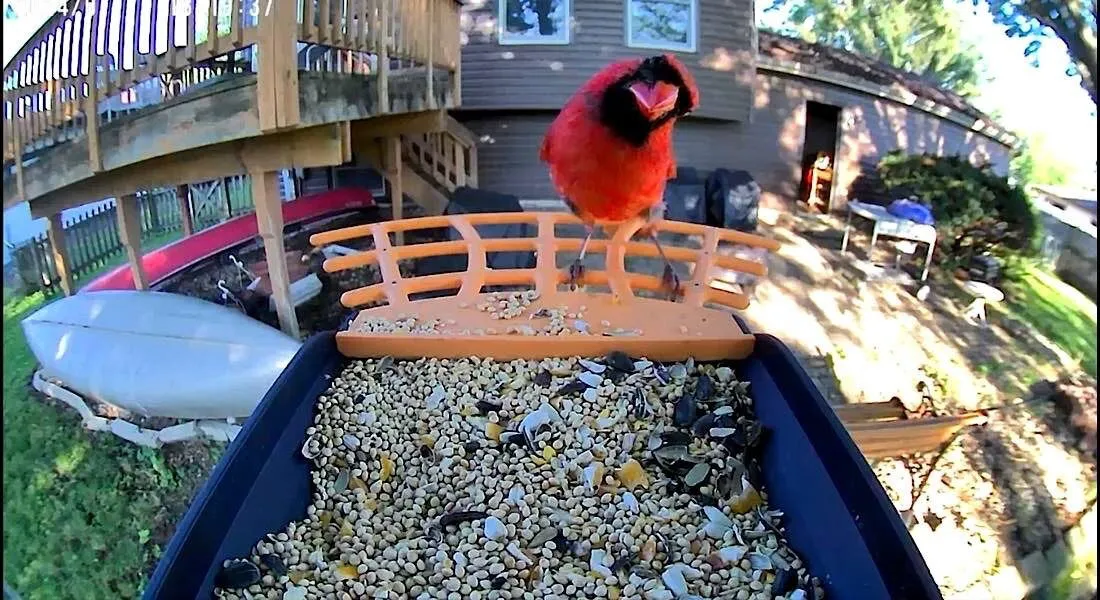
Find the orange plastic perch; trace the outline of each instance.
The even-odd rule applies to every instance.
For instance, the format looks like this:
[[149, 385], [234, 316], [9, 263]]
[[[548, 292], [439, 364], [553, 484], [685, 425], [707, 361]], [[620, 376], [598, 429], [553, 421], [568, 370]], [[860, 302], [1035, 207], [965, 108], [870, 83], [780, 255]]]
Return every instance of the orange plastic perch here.
[[[669, 260], [694, 264], [690, 278], [683, 282], [686, 296], [678, 303], [635, 295], [636, 290], [659, 291], [660, 278], [626, 271], [625, 258], [629, 255], [655, 258], [659, 255], [652, 241], [629, 241], [644, 223], [639, 220], [620, 226], [609, 240], [591, 240], [588, 255], [605, 254], [604, 270], [586, 270], [580, 285], [606, 287], [610, 292], [568, 291], [566, 270], [557, 264], [558, 252], [578, 252], [582, 239], [556, 236], [556, 225], [580, 225], [578, 218], [566, 213], [512, 212], [437, 216], [360, 225], [311, 235], [310, 243], [317, 246], [370, 236], [375, 249], [324, 261], [327, 273], [377, 264], [382, 277], [381, 283], [347, 291], [340, 302], [351, 309], [380, 301], [386, 303], [361, 310], [348, 330], [336, 334], [338, 350], [348, 357], [393, 356], [399, 358], [488, 356], [501, 360], [572, 356], [602, 356], [613, 349], [662, 361], [687, 359], [712, 360], [744, 358], [752, 352], [753, 337], [741, 330], [727, 309], [745, 309], [749, 303], [747, 295], [712, 286], [714, 269], [732, 270], [758, 276], [767, 274], [764, 264], [719, 253], [720, 241], [776, 251], [779, 243], [756, 235], [676, 221], [659, 221], [656, 231], [701, 237], [701, 249], [664, 246]], [[465, 272], [402, 278], [397, 264], [400, 260], [457, 254], [469, 255]], [[519, 286], [538, 294], [520, 315], [505, 319], [496, 318], [481, 304], [510, 292], [484, 293], [485, 286]], [[463, 239], [395, 247], [389, 240], [393, 232], [453, 227]], [[488, 269], [486, 252], [535, 251], [537, 265], [532, 269]], [[481, 238], [475, 226], [529, 223], [537, 227], [536, 238]], [[566, 312], [567, 332], [557, 335], [538, 332], [546, 322], [539, 309]], [[409, 300], [410, 293], [458, 289], [456, 296]], [[407, 326], [413, 318], [420, 330], [391, 330], [399, 320]]]

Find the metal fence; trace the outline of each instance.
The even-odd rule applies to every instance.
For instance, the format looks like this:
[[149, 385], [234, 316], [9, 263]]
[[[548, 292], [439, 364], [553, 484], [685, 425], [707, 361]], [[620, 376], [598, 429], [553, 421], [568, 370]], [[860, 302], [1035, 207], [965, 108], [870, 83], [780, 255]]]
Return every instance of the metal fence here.
[[[69, 269], [75, 282], [87, 280], [122, 260], [124, 249], [119, 232], [117, 205], [112, 202], [63, 223], [64, 238], [68, 254]], [[237, 176], [190, 186], [189, 208], [194, 233], [253, 210], [251, 183], [247, 176]], [[138, 193], [143, 251], [155, 249], [182, 235], [183, 217], [176, 189], [157, 189]], [[28, 294], [39, 290], [51, 296], [62, 290], [47, 233], [43, 232], [12, 249], [12, 257], [19, 279]]]

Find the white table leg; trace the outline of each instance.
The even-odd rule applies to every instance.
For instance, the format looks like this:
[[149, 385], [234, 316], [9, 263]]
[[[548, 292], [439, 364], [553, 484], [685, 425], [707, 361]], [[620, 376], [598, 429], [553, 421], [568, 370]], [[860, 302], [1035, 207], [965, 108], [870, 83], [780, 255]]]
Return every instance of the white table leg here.
[[843, 237], [841, 251], [843, 254], [846, 250], [848, 244], [851, 226], [852, 216], [851, 210], [849, 210], [847, 214], [846, 224]]
[[873, 251], [878, 238], [879, 226], [878, 221], [875, 221], [872, 233], [868, 255], [868, 261], [872, 263]]
[[934, 249], [935, 241], [933, 241], [928, 244], [928, 249], [924, 266], [921, 278], [922, 282], [926, 281], [929, 272], [930, 264]]

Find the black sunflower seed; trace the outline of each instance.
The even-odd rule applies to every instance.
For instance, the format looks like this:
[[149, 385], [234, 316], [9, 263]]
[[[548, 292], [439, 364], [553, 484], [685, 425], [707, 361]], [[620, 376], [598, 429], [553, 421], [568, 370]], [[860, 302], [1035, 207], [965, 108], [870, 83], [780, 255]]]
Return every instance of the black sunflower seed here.
[[547, 369], [543, 369], [533, 378], [533, 382], [537, 385], [543, 387], [549, 386], [552, 381], [552, 375]]
[[260, 582], [261, 578], [261, 574], [258, 567], [252, 563], [246, 560], [236, 560], [221, 569], [215, 579], [215, 586], [227, 589], [239, 589], [246, 588]]
[[478, 400], [475, 405], [476, 408], [482, 416], [486, 416], [492, 412], [500, 412], [503, 404], [491, 402], [486, 400]]
[[465, 522], [488, 518], [488, 513], [481, 511], [458, 511], [446, 514], [440, 517], [438, 527], [442, 529]]
[[613, 351], [605, 357], [604, 362], [609, 366], [618, 371], [626, 373], [631, 373], [635, 372], [634, 361], [626, 354], [620, 351]]
[[554, 394], [555, 397], [573, 394], [582, 393], [590, 387], [583, 382], [578, 380], [572, 380], [560, 387]]
[[702, 374], [697, 379], [694, 392], [694, 396], [697, 402], [707, 402], [714, 396], [716, 389], [714, 382], [708, 375]]
[[287, 574], [287, 569], [284, 563], [277, 555], [271, 554], [264, 554], [260, 556], [261, 562], [277, 576], [281, 576]]
[[708, 413], [698, 418], [692, 426], [692, 433], [698, 437], [702, 437], [706, 436], [710, 429], [716, 426], [717, 417], [711, 413]]
[[677, 426], [684, 427], [690, 426], [695, 421], [697, 414], [697, 407], [694, 398], [684, 393], [676, 402], [674, 410], [674, 422]]

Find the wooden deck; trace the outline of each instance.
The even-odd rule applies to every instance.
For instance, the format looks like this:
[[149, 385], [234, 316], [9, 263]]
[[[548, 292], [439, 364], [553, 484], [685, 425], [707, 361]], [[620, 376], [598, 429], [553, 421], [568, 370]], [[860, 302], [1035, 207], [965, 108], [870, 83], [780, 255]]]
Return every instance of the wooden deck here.
[[[136, 190], [195, 182], [262, 170], [328, 166], [344, 163], [340, 147], [345, 128], [354, 122], [353, 135], [361, 140], [372, 137], [372, 131], [384, 136], [395, 129], [416, 132], [415, 121], [407, 117], [435, 113], [438, 107], [454, 106], [449, 72], [434, 72], [434, 98], [429, 97], [425, 71], [417, 67], [391, 73], [388, 85], [390, 112], [379, 113], [378, 76], [300, 71], [298, 77], [300, 124], [292, 129], [263, 132], [257, 102], [257, 74], [232, 75], [199, 91], [139, 110], [98, 128], [99, 172], [88, 159], [90, 142], [87, 136], [58, 142], [36, 151], [35, 160], [23, 166], [23, 195], [30, 200], [33, 216], [42, 217], [101, 198], [116, 197]], [[15, 174], [4, 177], [5, 207], [21, 201]]]
[[[262, 3], [255, 0], [160, 0], [120, 4], [111, 0], [63, 0], [59, 10], [31, 37], [4, 69], [4, 208], [27, 200], [33, 216], [48, 218], [53, 261], [66, 293], [73, 293], [60, 217], [61, 210], [106, 198], [117, 198], [119, 226], [137, 283], [142, 284], [140, 238], [134, 232], [136, 191], [195, 183], [240, 174], [249, 175], [274, 298], [283, 330], [297, 336], [297, 320], [289, 300], [278, 177], [284, 169], [335, 166], [355, 160], [372, 162], [388, 178], [393, 197], [402, 198], [406, 184], [427, 194], [476, 179], [475, 144], [445, 112], [460, 105], [460, 4], [455, 0], [299, 0]], [[441, 210], [439, 194], [432, 194], [430, 204]], [[401, 218], [400, 202], [394, 202], [394, 218]], [[401, 168], [411, 156], [413, 169]]]

